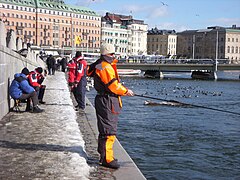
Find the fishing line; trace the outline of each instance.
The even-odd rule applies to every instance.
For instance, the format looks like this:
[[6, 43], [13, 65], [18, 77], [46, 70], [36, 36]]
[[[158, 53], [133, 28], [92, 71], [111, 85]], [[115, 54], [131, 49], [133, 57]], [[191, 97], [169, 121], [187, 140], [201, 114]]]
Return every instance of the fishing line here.
[[136, 96], [150, 99], [159, 100], [168, 102], [172, 102], [179, 103], [183, 105], [195, 107], [206, 109], [217, 111], [222, 112], [233, 114], [238, 115], [240, 116], [240, 113], [230, 111], [216, 108], [209, 107], [198, 105], [191, 104], [187, 103], [180, 102], [175, 100], [168, 100], [160, 98], [159, 98], [148, 96], [136, 94], [133, 94]]

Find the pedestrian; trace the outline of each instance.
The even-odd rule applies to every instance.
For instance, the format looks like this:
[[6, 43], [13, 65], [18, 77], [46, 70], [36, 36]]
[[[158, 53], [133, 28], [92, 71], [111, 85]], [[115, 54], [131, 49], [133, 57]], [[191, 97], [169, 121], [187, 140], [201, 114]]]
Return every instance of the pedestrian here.
[[49, 55], [46, 61], [48, 71], [48, 75], [51, 75], [52, 74], [51, 61], [50, 63], [52, 55]]
[[45, 78], [42, 73], [43, 73], [43, 69], [42, 67], [38, 67], [36, 68], [35, 69], [35, 70], [30, 72], [28, 76], [29, 84], [34, 88], [38, 95], [38, 99], [40, 104], [45, 104], [45, 102], [43, 100], [44, 95], [46, 87], [46, 85], [42, 85], [43, 82]]
[[55, 58], [51, 55], [50, 54], [46, 61], [47, 66], [48, 70], [48, 74], [50, 75], [54, 75], [55, 74], [56, 66], [56, 62]]
[[[10, 90], [10, 96], [15, 100], [26, 100], [27, 98], [27, 104], [26, 111], [31, 111], [34, 113], [40, 113], [44, 111], [44, 110], [39, 108], [38, 105], [38, 97], [37, 93], [33, 87], [29, 84], [27, 76], [29, 75], [29, 71], [27, 68], [23, 68], [21, 72], [14, 75], [14, 79], [11, 84], [10, 87], [9, 92]], [[31, 110], [30, 106], [30, 100], [32, 101], [33, 107]]]
[[68, 63], [67, 65], [68, 73], [68, 84], [70, 87], [72, 93], [74, 89], [75, 74], [76, 72], [76, 64], [72, 58]]
[[63, 72], [67, 71], [66, 70], [67, 64], [67, 58], [65, 57], [64, 56], [60, 62], [61, 66], [62, 73]]
[[111, 168], [116, 169], [120, 167], [117, 160], [114, 158], [113, 145], [116, 138], [117, 130], [118, 117], [120, 113], [122, 106], [121, 96], [133, 96], [134, 94], [132, 90], [128, 89], [121, 84], [117, 71], [116, 65], [117, 61], [114, 56], [115, 52], [114, 46], [110, 44], [103, 44], [100, 49], [101, 57], [94, 63], [89, 66], [88, 71], [88, 75], [94, 77], [94, 86], [97, 92], [95, 99], [95, 105], [99, 135], [98, 138], [98, 151], [100, 155], [100, 165]]
[[56, 60], [53, 55], [52, 57], [51, 55], [51, 57], [50, 60], [51, 58], [50, 63], [52, 71], [52, 75], [55, 75], [56, 68], [57, 68]]
[[77, 102], [76, 110], [78, 111], [79, 110], [83, 111], [85, 108], [85, 98], [87, 82], [86, 76], [87, 70], [87, 61], [85, 60], [84, 59], [80, 51], [77, 51], [74, 58], [73, 59], [75, 63], [76, 67], [74, 83], [75, 86], [74, 87], [73, 92], [75, 99]]

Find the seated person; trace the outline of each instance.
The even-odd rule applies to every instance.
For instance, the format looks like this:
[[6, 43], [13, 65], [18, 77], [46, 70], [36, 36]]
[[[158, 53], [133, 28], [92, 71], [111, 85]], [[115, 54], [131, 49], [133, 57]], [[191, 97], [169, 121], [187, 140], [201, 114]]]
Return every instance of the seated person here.
[[17, 100], [23, 100], [27, 99], [27, 104], [26, 111], [30, 111], [31, 110], [30, 105], [30, 98], [31, 100], [33, 105], [32, 112], [35, 113], [40, 113], [44, 111], [44, 110], [39, 108], [38, 105], [38, 97], [36, 92], [32, 86], [28, 83], [27, 75], [29, 74], [29, 70], [26, 68], [24, 68], [21, 72], [14, 75], [14, 79], [11, 84], [10, 87], [10, 95], [13, 99]]
[[45, 79], [42, 73], [43, 73], [43, 69], [41, 67], [37, 67], [33, 72], [32, 70], [28, 76], [29, 83], [36, 91], [38, 95], [38, 97], [39, 103], [44, 104], [46, 103], [43, 100], [44, 95], [46, 86], [44, 85], [42, 85], [42, 83], [44, 80]]

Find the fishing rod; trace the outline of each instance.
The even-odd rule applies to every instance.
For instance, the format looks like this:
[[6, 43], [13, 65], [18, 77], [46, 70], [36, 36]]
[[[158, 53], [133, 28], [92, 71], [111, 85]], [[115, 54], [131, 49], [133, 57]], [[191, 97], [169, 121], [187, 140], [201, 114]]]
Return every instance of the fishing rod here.
[[222, 112], [233, 114], [238, 115], [240, 116], [240, 113], [230, 111], [216, 108], [208, 107], [200, 105], [196, 105], [187, 103], [180, 102], [175, 100], [168, 100], [160, 98], [153, 97], [144, 95], [134, 94], [134, 96], [136, 96], [150, 99], [159, 100], [168, 102], [172, 102], [181, 104], [185, 106], [189, 106], [201, 108], [206, 109], [217, 111]]

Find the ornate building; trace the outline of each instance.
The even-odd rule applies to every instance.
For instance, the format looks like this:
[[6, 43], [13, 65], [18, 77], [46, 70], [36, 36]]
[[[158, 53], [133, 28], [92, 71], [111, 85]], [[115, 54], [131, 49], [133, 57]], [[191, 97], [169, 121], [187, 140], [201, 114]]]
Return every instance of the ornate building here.
[[[16, 33], [18, 37], [22, 38], [24, 42], [29, 42], [33, 45], [43, 47], [54, 48], [58, 49], [63, 48], [66, 50], [72, 50], [73, 47], [82, 50], [87, 50], [92, 51], [99, 49], [100, 43], [101, 21], [101, 17], [91, 10], [87, 8], [78, 6], [67, 5], [63, 1], [59, 0], [0, 0], [0, 17], [7, 27], [8, 30], [13, 29]], [[78, 44], [75, 44], [75, 40], [76, 36], [80, 37], [82, 43]]]
[[115, 45], [116, 52], [119, 56], [124, 57], [132, 55], [141, 55], [146, 54], [147, 48], [146, 50], [147, 42], [147, 25], [143, 23], [145, 22], [141, 20], [132, 19], [134, 18], [132, 16], [128, 16], [116, 14], [106, 13], [106, 14], [102, 19], [102, 33], [101, 40], [104, 42], [110, 43]]

